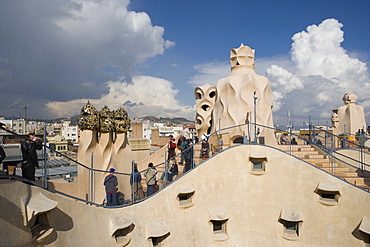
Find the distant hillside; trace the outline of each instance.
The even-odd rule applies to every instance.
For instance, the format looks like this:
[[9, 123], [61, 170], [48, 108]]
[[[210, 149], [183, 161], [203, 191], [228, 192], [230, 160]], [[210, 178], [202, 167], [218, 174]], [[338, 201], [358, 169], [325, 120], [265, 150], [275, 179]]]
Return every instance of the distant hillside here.
[[147, 116], [139, 118], [143, 120], [148, 120], [152, 122], [162, 123], [171, 124], [177, 124], [190, 125], [194, 125], [194, 121], [191, 121], [184, 118], [178, 117], [170, 118], [160, 117], [150, 116]]
[[[177, 125], [186, 125], [188, 126], [196, 124], [192, 121], [179, 117], [169, 118], [150, 116], [145, 116], [138, 119], [147, 120], [151, 121], [152, 122]], [[50, 123], [54, 123], [63, 121], [67, 120], [71, 121], [72, 126], [73, 125], [77, 125], [77, 123], [79, 115], [78, 115], [66, 118], [48, 119], [44, 119], [28, 118], [25, 120], [30, 121], [43, 122]], [[9, 118], [5, 117], [5, 119], [19, 119], [14, 117], [13, 118]]]

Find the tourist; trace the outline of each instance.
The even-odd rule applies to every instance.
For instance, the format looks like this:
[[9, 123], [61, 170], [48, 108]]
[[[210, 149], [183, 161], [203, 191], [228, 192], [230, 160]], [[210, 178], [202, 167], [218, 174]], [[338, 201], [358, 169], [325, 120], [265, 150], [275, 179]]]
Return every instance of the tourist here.
[[287, 133], [286, 135], [285, 133], [281, 135], [280, 142], [281, 145], [288, 145], [289, 143], [288, 139], [287, 138]]
[[188, 139], [188, 146], [185, 150], [185, 166], [184, 173], [192, 169], [193, 165], [193, 156], [194, 158], [193, 144], [190, 139], [189, 141]]
[[200, 158], [204, 160], [208, 158], [209, 156], [209, 144], [207, 140], [205, 139], [203, 139], [202, 142], [202, 144], [200, 152]]
[[322, 141], [319, 139], [318, 138], [316, 144], [320, 146], [322, 146]]
[[2, 162], [2, 170], [7, 172], [6, 173], [6, 174], [11, 175], [15, 175], [17, 165], [17, 161], [5, 161], [4, 163], [5, 157], [6, 159], [6, 154], [2, 146], [0, 146], [0, 165]]
[[118, 184], [117, 177], [112, 173], [116, 172], [114, 168], [110, 168], [110, 174], [105, 177], [104, 182], [105, 189], [106, 193], [106, 205], [109, 206], [116, 206], [117, 204], [117, 188]]
[[175, 140], [172, 135], [169, 136], [168, 147], [168, 159], [166, 160], [169, 160], [174, 157], [176, 156], [176, 154], [175, 149], [177, 145], [176, 146]]
[[36, 150], [40, 150], [42, 149], [41, 138], [36, 137], [34, 133], [29, 133], [26, 137], [27, 139], [21, 142], [21, 150], [23, 159], [22, 160], [22, 177], [30, 180], [35, 181], [35, 171], [36, 167], [39, 167], [38, 160], [38, 158]]
[[140, 200], [144, 198], [143, 188], [142, 187], [141, 182], [142, 178], [140, 173], [139, 173], [136, 165], [135, 165], [133, 174], [131, 172], [130, 179], [132, 201]]
[[298, 145], [298, 144], [295, 138], [292, 138], [292, 140], [291, 144], [294, 145]]
[[176, 160], [174, 160], [171, 165], [171, 167], [168, 173], [169, 174], [168, 177], [168, 181], [170, 182], [172, 181], [174, 176], [177, 175], [178, 175], [178, 165], [176, 164]]
[[5, 159], [6, 155], [4, 150], [2, 146], [0, 144], [0, 165], [4, 159]]
[[187, 139], [184, 138], [186, 137], [180, 137], [182, 138], [181, 151], [182, 152], [181, 155], [181, 159], [179, 163], [179, 164], [183, 164], [183, 163], [185, 160], [185, 153], [183, 152], [188, 145], [188, 143]]
[[165, 179], [166, 181], [170, 182], [172, 181], [174, 176], [177, 175], [178, 175], [178, 165], [176, 164], [176, 160], [171, 160], [170, 162], [171, 166], [167, 169], [166, 170], [162, 175], [161, 178], [161, 180]]
[[156, 180], [157, 173], [156, 169], [153, 168], [153, 163], [150, 162], [148, 165], [148, 169], [149, 168], [144, 174], [145, 178], [146, 176], [147, 192], [147, 197], [153, 194], [154, 194], [155, 190]]

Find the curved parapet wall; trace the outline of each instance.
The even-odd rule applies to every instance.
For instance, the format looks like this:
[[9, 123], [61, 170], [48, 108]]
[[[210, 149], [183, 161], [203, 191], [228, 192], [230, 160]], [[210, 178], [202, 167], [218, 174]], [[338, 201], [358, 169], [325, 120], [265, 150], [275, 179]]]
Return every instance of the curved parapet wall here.
[[[272, 110], [272, 92], [269, 80], [265, 77], [256, 74], [254, 70], [254, 51], [247, 46], [241, 45], [239, 48], [231, 50], [230, 60], [232, 72], [226, 77], [218, 81], [216, 87], [217, 95], [212, 116], [213, 123], [212, 128], [212, 132], [217, 130], [247, 123], [254, 123], [255, 119], [257, 124], [273, 127]], [[229, 132], [231, 141], [238, 137], [247, 135], [253, 140], [255, 137], [255, 132], [249, 129], [247, 125], [227, 131]], [[265, 138], [265, 144], [275, 146], [276, 142], [273, 129], [259, 128], [259, 134], [256, 136]], [[256, 111], [253, 110], [256, 103]], [[254, 113], [256, 112], [256, 117]]]
[[[153, 241], [158, 241], [164, 246], [242, 246], [246, 243], [251, 246], [365, 246], [369, 234], [367, 226], [370, 215], [370, 193], [360, 189], [314, 166], [276, 149], [260, 145], [239, 145], [228, 149], [214, 156], [187, 174], [177, 179], [163, 190], [144, 201], [128, 207], [112, 209], [102, 208], [75, 201], [60, 195], [46, 191], [40, 188], [12, 180], [0, 180], [0, 205], [11, 205], [0, 210], [0, 228], [3, 229], [2, 246], [30, 246], [33, 236], [30, 229], [33, 221], [24, 209], [31, 197], [43, 194], [47, 201], [54, 201], [56, 206], [39, 211], [45, 215], [41, 220], [46, 220], [47, 226], [55, 231], [38, 244], [50, 246], [96, 246], [98, 242], [108, 246], [152, 246]], [[25, 226], [25, 218], [30, 219]]]
[[203, 134], [210, 134], [212, 122], [212, 112], [214, 108], [214, 105], [216, 97], [216, 87], [209, 84], [205, 84], [205, 85], [198, 87], [195, 90], [196, 108], [196, 128], [199, 138]]

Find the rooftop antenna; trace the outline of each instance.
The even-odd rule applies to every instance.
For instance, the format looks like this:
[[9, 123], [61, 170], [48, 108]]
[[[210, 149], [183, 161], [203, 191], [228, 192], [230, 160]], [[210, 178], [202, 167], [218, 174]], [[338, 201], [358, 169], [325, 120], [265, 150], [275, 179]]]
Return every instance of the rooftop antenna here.
[[24, 119], [27, 119], [27, 109], [28, 105], [22, 105], [19, 107], [24, 108], [25, 114], [24, 115]]

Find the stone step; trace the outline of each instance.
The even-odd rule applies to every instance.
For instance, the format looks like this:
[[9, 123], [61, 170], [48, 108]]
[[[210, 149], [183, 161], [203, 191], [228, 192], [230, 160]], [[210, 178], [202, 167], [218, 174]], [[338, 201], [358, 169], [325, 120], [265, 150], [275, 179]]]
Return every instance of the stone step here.
[[307, 152], [293, 151], [292, 154], [297, 157], [300, 158], [304, 159], [305, 157], [305, 155], [311, 155], [318, 154], [318, 152], [316, 151], [311, 152]]
[[298, 148], [298, 151], [305, 152], [316, 152], [317, 153], [317, 151], [315, 151], [315, 149], [311, 147], [302, 147]]
[[355, 177], [370, 178], [370, 176], [367, 174], [361, 173], [363, 172], [359, 172], [352, 170], [351, 170], [347, 172], [338, 171], [336, 170], [340, 168], [335, 168], [334, 172], [336, 172], [339, 174], [336, 176], [347, 177]]
[[306, 161], [314, 165], [316, 165], [316, 163], [328, 163], [329, 161], [329, 159], [325, 158], [321, 159], [303, 159]]
[[370, 186], [368, 185], [361, 185], [357, 186], [368, 191], [370, 191]]
[[307, 156], [306, 154], [304, 158], [307, 159], [324, 159], [324, 155], [318, 154], [308, 154]]
[[344, 179], [349, 182], [355, 185], [361, 186], [365, 186], [370, 184], [370, 178], [354, 177], [345, 177]]
[[316, 163], [316, 167], [317, 166], [321, 168], [329, 168], [333, 167], [335, 168], [339, 166], [338, 163], [334, 163], [332, 164], [329, 162], [323, 162], [321, 163]]
[[347, 171], [349, 172], [344, 171], [342, 172], [343, 171], [338, 171], [336, 170], [340, 168], [336, 168], [334, 171], [334, 175], [341, 177], [345, 177], [345, 178], [349, 177], [351, 178], [362, 177], [356, 172]]
[[297, 151], [301, 148], [307, 147], [311, 147], [307, 145], [290, 145], [292, 146], [288, 145], [278, 145], [278, 148], [284, 151], [290, 151], [290, 146], [291, 148], [291, 150], [296, 151]]
[[[341, 173], [350, 173], [350, 169], [348, 168], [334, 168], [334, 170], [335, 176], [337, 172]], [[326, 167], [328, 168], [321, 168], [324, 170], [330, 172], [332, 171], [332, 168]]]

